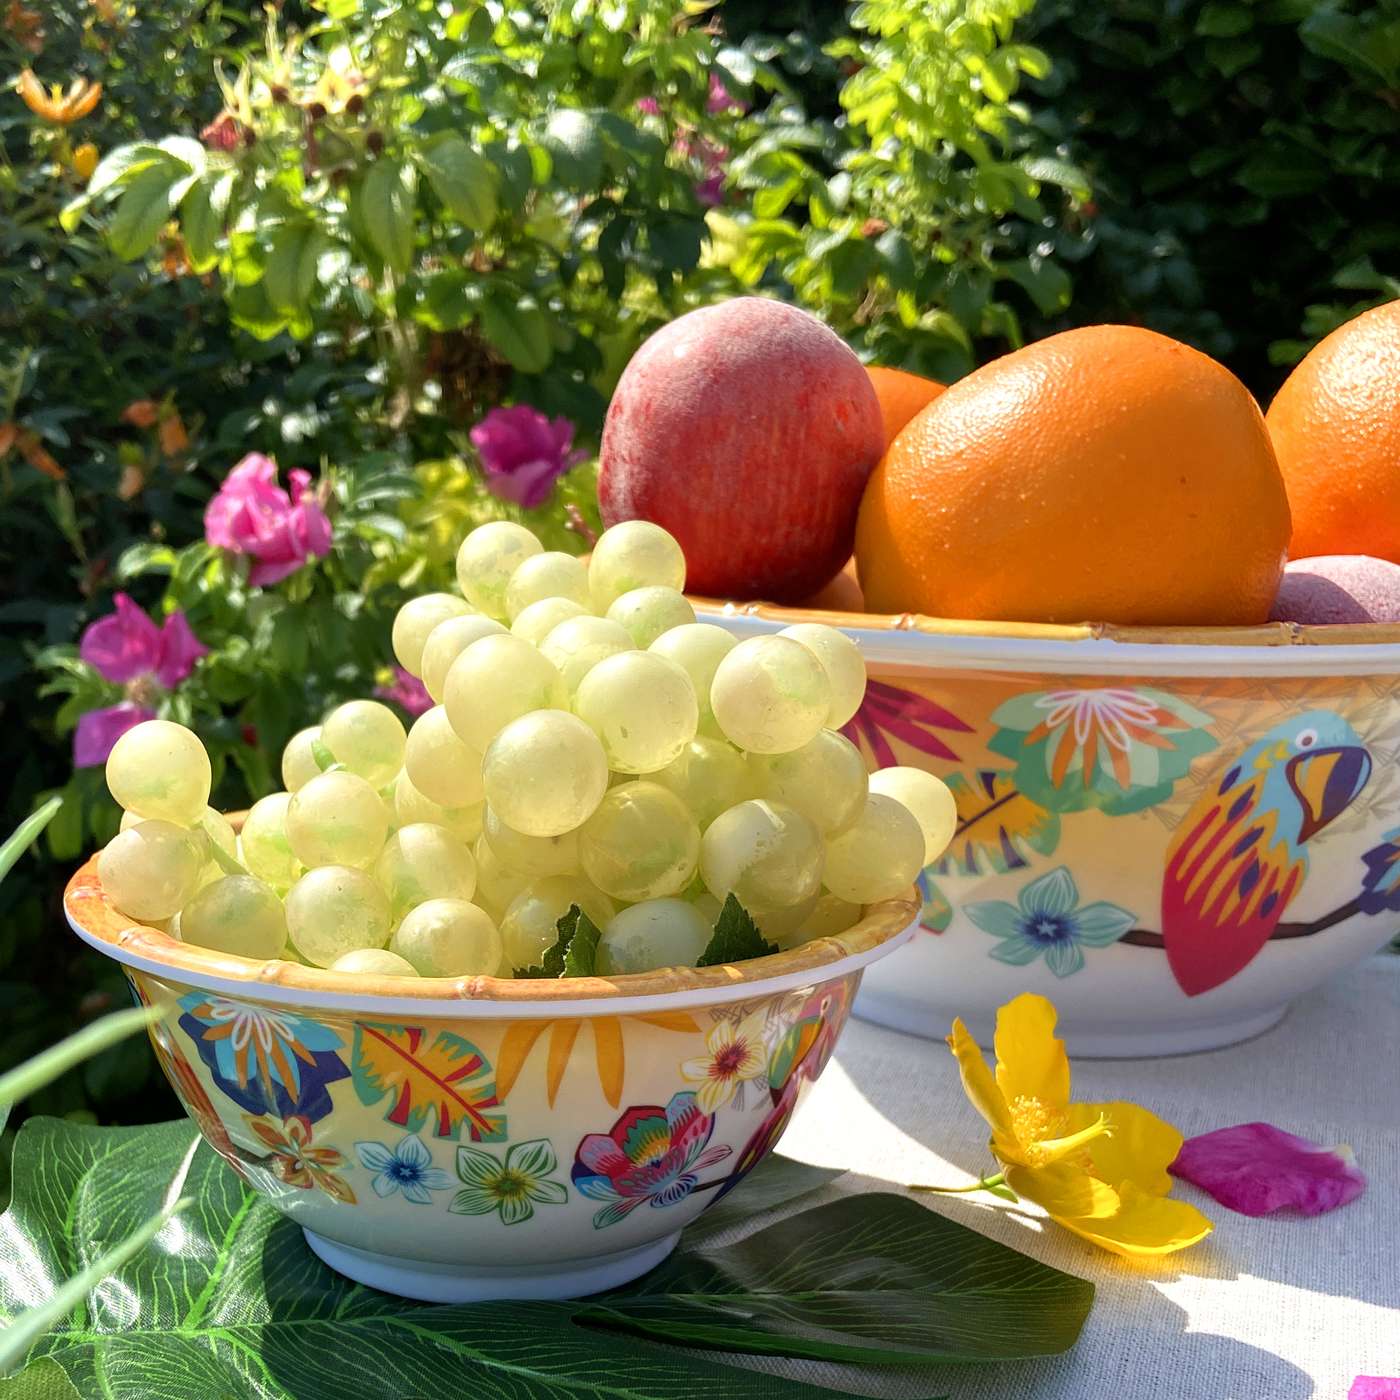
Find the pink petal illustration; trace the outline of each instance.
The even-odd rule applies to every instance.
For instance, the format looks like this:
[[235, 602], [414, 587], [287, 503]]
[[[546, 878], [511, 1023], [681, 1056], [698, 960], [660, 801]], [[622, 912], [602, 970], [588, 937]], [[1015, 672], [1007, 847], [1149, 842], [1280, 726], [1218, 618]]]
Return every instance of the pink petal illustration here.
[[1317, 1215], [1354, 1201], [1366, 1188], [1366, 1177], [1354, 1164], [1349, 1148], [1325, 1148], [1266, 1123], [1258, 1122], [1219, 1129], [1187, 1140], [1170, 1169], [1171, 1173], [1198, 1186], [1226, 1207], [1249, 1216], [1263, 1216], [1291, 1206], [1304, 1215]]
[[1400, 1400], [1400, 1378], [1395, 1377], [1357, 1376], [1353, 1382], [1348, 1392], [1347, 1400]]

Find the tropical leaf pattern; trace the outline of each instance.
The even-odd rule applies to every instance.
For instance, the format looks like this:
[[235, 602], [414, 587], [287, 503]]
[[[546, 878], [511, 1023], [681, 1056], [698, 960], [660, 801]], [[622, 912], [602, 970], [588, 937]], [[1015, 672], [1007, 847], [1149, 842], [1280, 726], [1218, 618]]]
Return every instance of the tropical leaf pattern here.
[[953, 915], [953, 909], [950, 901], [932, 877], [932, 867], [920, 872], [917, 883], [922, 899], [919, 924], [932, 933], [942, 933], [950, 926]]
[[972, 732], [972, 727], [941, 705], [919, 694], [878, 681], [869, 680], [861, 707], [841, 731], [866, 754], [874, 769], [894, 766], [901, 762], [890, 741], [900, 742], [928, 758], [956, 762], [958, 757], [937, 731], [966, 734]]
[[1096, 687], [1035, 692], [1016, 696], [999, 706], [990, 717], [998, 729], [987, 748], [1015, 763], [1012, 780], [1019, 791], [1049, 811], [1059, 813], [1098, 809], [1112, 816], [1140, 811], [1168, 798], [1195, 758], [1216, 747], [1217, 740], [1207, 730], [1212, 717], [1178, 696], [1153, 688]]
[[500, 1141], [506, 1138], [506, 1117], [489, 1111], [500, 1104], [489, 1062], [471, 1042], [446, 1030], [430, 1031], [419, 1027], [366, 1022], [355, 1025], [351, 1078], [362, 1103], [372, 1105], [387, 1098], [386, 1120], [413, 1133], [429, 1122], [436, 1137], [456, 1139], [464, 1126], [473, 1141]]
[[1057, 847], [1060, 836], [1060, 818], [1019, 791], [1010, 773], [979, 769], [970, 775], [955, 772], [944, 779], [954, 796], [958, 815], [957, 829], [945, 855], [929, 868], [937, 875], [957, 874], [967, 876], [1007, 872], [1028, 867], [1033, 854], [1050, 855]]

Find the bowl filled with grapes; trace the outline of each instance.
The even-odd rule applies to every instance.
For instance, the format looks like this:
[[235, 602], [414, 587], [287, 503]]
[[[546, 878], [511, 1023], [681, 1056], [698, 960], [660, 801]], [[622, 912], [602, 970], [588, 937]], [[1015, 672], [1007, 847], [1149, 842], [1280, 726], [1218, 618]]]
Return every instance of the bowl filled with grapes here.
[[209, 807], [212, 766], [196, 733], [159, 718], [128, 730], [109, 755], [106, 782], [124, 813], [119, 833], [70, 880], [64, 909], [78, 936], [122, 965], [138, 998], [157, 1012], [150, 1036], [165, 1074], [209, 1145], [254, 1189], [297, 1222], [317, 1255], [352, 1278], [400, 1295], [437, 1301], [582, 1295], [628, 1281], [664, 1258], [686, 1223], [740, 1182], [771, 1148], [832, 1051], [865, 968], [911, 936], [919, 906], [914, 882], [950, 831], [936, 779], [877, 791], [856, 748], [838, 732], [862, 702], [865, 669], [855, 646], [829, 627], [744, 642], [694, 618], [679, 547], [659, 526], [633, 521], [604, 532], [588, 562], [545, 550], [525, 528], [503, 520], [473, 530], [457, 554], [459, 591], [413, 598], [394, 619], [392, 649], [436, 703], [409, 726], [371, 699], [344, 702], [291, 740], [282, 756], [283, 789], [226, 818]]

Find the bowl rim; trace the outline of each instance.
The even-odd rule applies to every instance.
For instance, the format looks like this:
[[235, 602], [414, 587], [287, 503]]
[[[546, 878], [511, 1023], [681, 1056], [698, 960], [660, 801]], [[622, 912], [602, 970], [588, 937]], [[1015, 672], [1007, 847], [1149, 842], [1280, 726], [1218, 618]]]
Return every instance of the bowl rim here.
[[491, 976], [426, 979], [335, 972], [279, 959], [254, 960], [184, 943], [118, 912], [101, 887], [94, 854], [71, 876], [63, 895], [64, 914], [71, 928], [88, 945], [128, 967], [221, 994], [286, 1005], [359, 1012], [480, 1018], [537, 1019], [647, 1013], [723, 1004], [834, 980], [880, 959], [914, 935], [920, 903], [911, 887], [910, 897], [868, 906], [862, 919], [849, 929], [766, 957], [702, 968], [674, 967], [608, 978], [516, 979]]
[[1132, 627], [1090, 622], [1070, 625], [940, 618], [916, 613], [874, 614], [786, 606], [765, 602], [738, 602], [689, 595], [700, 620], [723, 620], [737, 631], [766, 632], [801, 623], [818, 623], [838, 628], [855, 638], [868, 661], [925, 670], [931, 663], [951, 669], [1043, 670], [1052, 672], [1200, 675], [1204, 676], [1367, 675], [1400, 674], [1400, 624], [1313, 624], [1275, 622], [1243, 627], [1157, 626]]

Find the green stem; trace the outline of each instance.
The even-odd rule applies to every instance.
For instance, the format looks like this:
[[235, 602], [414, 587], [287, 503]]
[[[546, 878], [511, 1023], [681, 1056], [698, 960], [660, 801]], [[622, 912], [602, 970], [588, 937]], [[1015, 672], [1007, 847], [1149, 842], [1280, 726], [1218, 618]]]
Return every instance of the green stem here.
[[983, 1190], [994, 1190], [1005, 1185], [1004, 1173], [997, 1173], [990, 1176], [986, 1176], [971, 1184], [963, 1186], [942, 1186], [919, 1184], [910, 1184], [907, 1189], [918, 1192], [945, 1194], [953, 1194], [970, 1193]]

